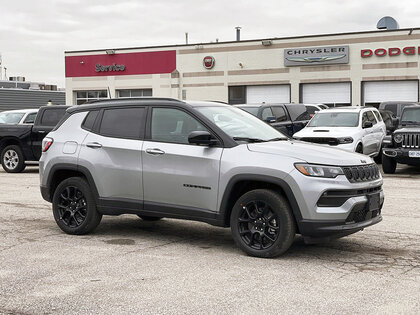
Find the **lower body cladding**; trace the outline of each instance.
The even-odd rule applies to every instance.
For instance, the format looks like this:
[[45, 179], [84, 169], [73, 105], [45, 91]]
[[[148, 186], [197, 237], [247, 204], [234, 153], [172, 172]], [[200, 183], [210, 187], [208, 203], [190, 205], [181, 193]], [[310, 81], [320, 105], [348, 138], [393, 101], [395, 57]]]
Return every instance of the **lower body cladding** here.
[[364, 229], [366, 227], [379, 223], [382, 219], [381, 212], [384, 202], [384, 194], [382, 188], [382, 178], [364, 182], [350, 183], [344, 175], [339, 175], [334, 179], [310, 177], [301, 174], [294, 170], [289, 176], [288, 181], [295, 193], [297, 203], [301, 213], [295, 215], [299, 232], [303, 237], [306, 243], [312, 243], [328, 241], [330, 239], [346, 236]]
[[416, 166], [420, 166], [420, 148], [385, 148], [384, 147], [383, 152], [384, 155], [393, 159], [398, 163]]

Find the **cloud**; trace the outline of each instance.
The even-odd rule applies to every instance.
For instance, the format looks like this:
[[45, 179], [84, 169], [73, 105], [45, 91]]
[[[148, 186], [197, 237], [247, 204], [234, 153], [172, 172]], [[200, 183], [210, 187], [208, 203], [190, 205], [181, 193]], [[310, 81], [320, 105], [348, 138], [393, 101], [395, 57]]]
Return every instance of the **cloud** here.
[[185, 40], [184, 32], [189, 32], [190, 43], [210, 42], [215, 40], [226, 41], [235, 39], [235, 26], [242, 26], [242, 39], [295, 36], [299, 35], [374, 30], [377, 22], [382, 16], [391, 15], [400, 23], [400, 27], [415, 27], [420, 11], [417, 1], [409, 0], [402, 3], [386, 0], [360, 0], [335, 2], [323, 0], [315, 1], [292, 0], [278, 1], [271, 0], [259, 1], [223, 1], [219, 0], [209, 1], [181, 0], [176, 1], [160, 0], [151, 1], [115, 0], [54, 0], [34, 1], [27, 0], [10, 2], [2, 6], [2, 22], [0, 26], [0, 51], [3, 57], [3, 63], [8, 69], [8, 76], [24, 75], [29, 80], [54, 83], [64, 87], [64, 51], [107, 48], [183, 44]]

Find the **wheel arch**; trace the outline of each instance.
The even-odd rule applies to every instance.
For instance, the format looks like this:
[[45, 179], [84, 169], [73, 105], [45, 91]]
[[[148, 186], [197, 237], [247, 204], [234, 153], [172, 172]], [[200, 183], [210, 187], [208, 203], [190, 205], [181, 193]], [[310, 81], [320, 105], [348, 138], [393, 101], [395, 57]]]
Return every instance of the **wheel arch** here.
[[242, 175], [237, 175], [230, 179], [224, 192], [220, 208], [220, 212], [223, 222], [223, 226], [228, 227], [230, 224], [230, 216], [235, 203], [240, 196], [249, 191], [256, 189], [268, 189], [277, 191], [285, 197], [290, 204], [297, 228], [299, 231], [299, 223], [302, 219], [301, 211], [294, 194], [288, 183], [282, 179], [275, 177], [265, 175], [253, 174], [240, 174]]
[[19, 140], [19, 139], [11, 137], [7, 137], [0, 140], [0, 154], [7, 146], [14, 145], [19, 146], [21, 149], [22, 151], [22, 146], [20, 141]]
[[92, 176], [90, 172], [87, 168], [81, 166], [69, 164], [57, 164], [52, 167], [49, 173], [47, 181], [47, 195], [45, 199], [50, 202], [58, 185], [64, 180], [71, 177], [80, 177], [85, 179], [88, 183], [91, 188], [97, 203], [99, 199], [99, 194]]

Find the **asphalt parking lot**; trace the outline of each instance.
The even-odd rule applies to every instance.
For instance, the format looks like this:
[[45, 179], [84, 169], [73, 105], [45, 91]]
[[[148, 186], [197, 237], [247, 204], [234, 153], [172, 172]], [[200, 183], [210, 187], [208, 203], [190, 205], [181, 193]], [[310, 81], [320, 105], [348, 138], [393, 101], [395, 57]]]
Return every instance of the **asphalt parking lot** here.
[[0, 170], [0, 314], [97, 313], [161, 313], [170, 314], [189, 313], [208, 314], [237, 313], [298, 313], [302, 314], [331, 313], [353, 314], [386, 313], [419, 314], [420, 307], [420, 169], [402, 166], [395, 174], [384, 178], [385, 203], [382, 222], [354, 235], [325, 244], [307, 245], [298, 237], [285, 255], [276, 259], [259, 259], [246, 256], [234, 244], [229, 229], [218, 228], [202, 223], [168, 219], [157, 222], [145, 222], [134, 216], [104, 217], [101, 224], [94, 234], [83, 236], [72, 236], [62, 233], [53, 220], [50, 204], [42, 200], [39, 192], [37, 167], [30, 167], [22, 174], [8, 174]]

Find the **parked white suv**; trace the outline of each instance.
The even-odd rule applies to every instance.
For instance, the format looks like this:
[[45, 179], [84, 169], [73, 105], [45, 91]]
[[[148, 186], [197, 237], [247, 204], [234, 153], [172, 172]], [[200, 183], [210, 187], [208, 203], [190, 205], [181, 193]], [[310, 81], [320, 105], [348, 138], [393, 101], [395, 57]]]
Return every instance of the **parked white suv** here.
[[14, 125], [20, 124], [18, 125], [25, 124], [33, 124], [37, 115], [38, 109], [23, 109], [21, 110], [17, 110], [5, 111], [0, 113], [0, 124], [16, 124]]
[[374, 157], [380, 155], [382, 141], [386, 134], [386, 127], [380, 114], [376, 108], [356, 106], [358, 107], [344, 107], [328, 109], [316, 113], [307, 126], [292, 136], [297, 140], [333, 146], [354, 152], [362, 153]]

